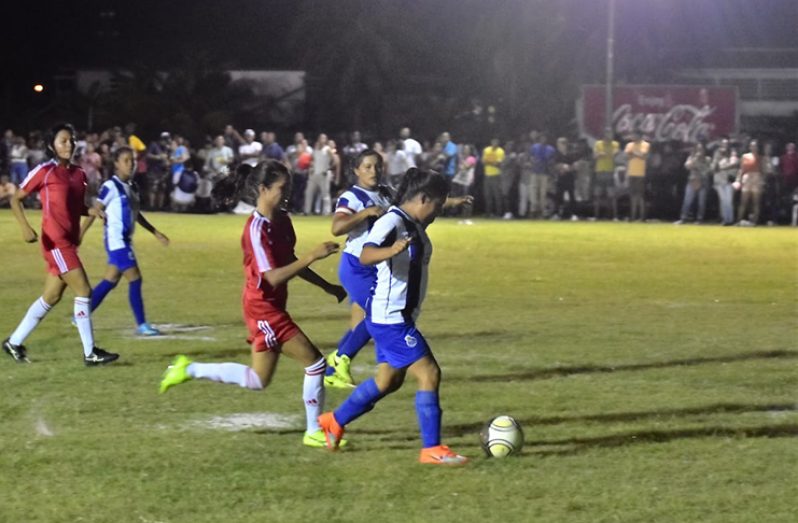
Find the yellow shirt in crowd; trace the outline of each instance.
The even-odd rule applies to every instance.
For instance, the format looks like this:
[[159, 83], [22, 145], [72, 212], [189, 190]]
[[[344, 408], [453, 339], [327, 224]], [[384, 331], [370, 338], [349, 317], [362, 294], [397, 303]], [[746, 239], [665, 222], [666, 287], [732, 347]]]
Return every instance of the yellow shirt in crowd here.
[[500, 164], [505, 160], [505, 151], [500, 147], [487, 146], [483, 151], [482, 159], [484, 166], [484, 172], [485, 176], [496, 176], [501, 174]]
[[627, 176], [636, 177], [641, 177], [645, 176], [646, 170], [646, 159], [650, 150], [650, 144], [642, 139], [640, 142], [629, 142], [625, 148], [625, 152], [628, 158], [627, 163]]
[[618, 142], [613, 140], [609, 148], [612, 151], [603, 156], [607, 147], [605, 140], [598, 140], [594, 146], [594, 155], [596, 159], [595, 171], [605, 173], [614, 171], [614, 157], [619, 151], [620, 146]]

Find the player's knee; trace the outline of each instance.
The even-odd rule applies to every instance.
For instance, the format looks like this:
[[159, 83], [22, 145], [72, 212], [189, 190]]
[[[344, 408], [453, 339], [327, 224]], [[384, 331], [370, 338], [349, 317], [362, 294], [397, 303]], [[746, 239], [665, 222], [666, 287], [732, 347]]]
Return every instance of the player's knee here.
[[45, 303], [51, 307], [53, 307], [59, 303], [62, 297], [62, 293], [54, 292], [46, 292], [41, 296]]

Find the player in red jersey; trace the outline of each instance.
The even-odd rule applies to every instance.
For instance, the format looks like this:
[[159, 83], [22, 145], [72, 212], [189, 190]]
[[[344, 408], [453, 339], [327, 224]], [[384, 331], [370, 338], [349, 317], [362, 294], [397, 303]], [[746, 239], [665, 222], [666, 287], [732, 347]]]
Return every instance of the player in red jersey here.
[[339, 251], [338, 243], [324, 242], [303, 256], [297, 257], [294, 252], [296, 239], [291, 220], [284, 208], [287, 203], [290, 190], [290, 173], [282, 163], [271, 160], [259, 163], [255, 168], [244, 167], [239, 181], [241, 200], [256, 200], [256, 209], [247, 221], [242, 236], [242, 248], [244, 255], [245, 286], [243, 293], [243, 309], [252, 351], [251, 366], [234, 363], [195, 363], [183, 355], [177, 356], [165, 373], [160, 385], [161, 394], [176, 385], [192, 379], [206, 379], [218, 382], [234, 384], [253, 390], [262, 390], [270, 383], [281, 353], [302, 363], [305, 373], [303, 388], [307, 426], [303, 439], [305, 446], [325, 447], [325, 437], [316, 420], [323, 410], [324, 396], [323, 380], [326, 366], [325, 358], [296, 324], [286, 310], [287, 294], [287, 282], [297, 276], [319, 287], [342, 303], [346, 296], [343, 287], [328, 282], [309, 268], [311, 264]]
[[42, 295], [31, 305], [23, 319], [11, 336], [3, 341], [3, 350], [18, 362], [29, 362], [23, 342], [45, 316], [60, 300], [67, 286], [75, 293], [74, 306], [74, 317], [83, 346], [85, 365], [90, 366], [112, 362], [119, 356], [94, 346], [90, 304], [91, 287], [78, 255], [78, 248], [82, 235], [80, 216], [89, 214], [103, 217], [101, 212], [86, 207], [85, 198], [87, 181], [85, 172], [71, 162], [75, 147], [75, 129], [69, 124], [59, 124], [53, 128], [47, 140], [48, 152], [53, 158], [31, 170], [11, 200], [11, 208], [22, 229], [23, 239], [29, 243], [35, 243], [39, 237], [26, 218], [22, 202], [31, 193], [38, 192], [42, 203], [42, 224], [41, 247], [48, 269]]

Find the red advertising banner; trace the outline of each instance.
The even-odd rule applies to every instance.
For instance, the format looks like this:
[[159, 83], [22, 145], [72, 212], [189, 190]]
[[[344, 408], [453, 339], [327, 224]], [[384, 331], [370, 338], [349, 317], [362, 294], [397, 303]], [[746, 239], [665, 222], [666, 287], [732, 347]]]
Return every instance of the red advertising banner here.
[[[638, 130], [650, 141], [666, 141], [673, 140], [688, 143], [711, 141], [719, 136], [735, 134], [738, 126], [737, 104], [738, 96], [736, 87], [651, 85], [625, 85], [613, 87], [613, 132], [621, 137], [628, 136], [633, 130]], [[581, 132], [585, 136], [595, 139], [602, 137], [605, 124], [605, 85], [587, 85], [582, 87], [582, 100], [577, 112]]]

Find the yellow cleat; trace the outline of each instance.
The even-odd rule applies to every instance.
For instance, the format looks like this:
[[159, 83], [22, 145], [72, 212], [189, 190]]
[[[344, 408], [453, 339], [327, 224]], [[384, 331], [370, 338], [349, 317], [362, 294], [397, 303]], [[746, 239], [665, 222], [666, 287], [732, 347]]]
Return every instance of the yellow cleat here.
[[187, 368], [191, 361], [189, 358], [184, 355], [177, 355], [170, 366], [165, 371], [161, 380], [159, 390], [161, 394], [165, 393], [168, 389], [191, 379], [187, 372]]
[[[305, 446], [317, 448], [325, 448], [327, 445], [324, 431], [320, 429], [315, 432], [311, 433], [305, 433], [303, 437], [303, 443]], [[338, 444], [339, 447], [343, 447], [347, 445], [348, 440], [344, 439], [341, 439]]]
[[345, 355], [339, 357], [337, 350], [327, 356], [326, 360], [328, 367], [334, 369], [334, 373], [324, 377], [324, 384], [329, 387], [346, 389], [355, 388], [355, 382], [351, 375], [351, 361], [349, 357]]

